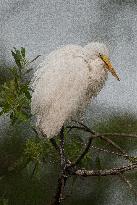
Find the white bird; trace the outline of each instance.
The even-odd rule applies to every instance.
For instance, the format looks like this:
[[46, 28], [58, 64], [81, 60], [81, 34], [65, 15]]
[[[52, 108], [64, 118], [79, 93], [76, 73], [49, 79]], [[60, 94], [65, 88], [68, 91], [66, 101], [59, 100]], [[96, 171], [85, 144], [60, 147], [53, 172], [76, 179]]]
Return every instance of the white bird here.
[[83, 47], [76, 45], [68, 45], [58, 49], [50, 53], [44, 61], [40, 65], [38, 69], [34, 74], [34, 77], [32, 81], [32, 88], [33, 88], [31, 109], [33, 114], [35, 114], [36, 118], [36, 124], [43, 133], [49, 138], [56, 136], [60, 131], [64, 123], [68, 122], [80, 113], [84, 111], [86, 107], [90, 102], [91, 98], [95, 97], [99, 92], [103, 86], [107, 78], [108, 72], [109, 70], [115, 78], [119, 81], [119, 78], [110, 61], [107, 47], [102, 43], [97, 42], [93, 42]]

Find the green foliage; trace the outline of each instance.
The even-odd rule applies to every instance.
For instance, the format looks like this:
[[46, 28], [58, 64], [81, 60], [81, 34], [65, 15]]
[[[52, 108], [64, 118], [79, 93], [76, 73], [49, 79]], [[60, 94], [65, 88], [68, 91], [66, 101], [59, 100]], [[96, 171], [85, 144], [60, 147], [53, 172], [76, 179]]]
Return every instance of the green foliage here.
[[109, 119], [104, 122], [101, 122], [97, 124], [92, 128], [99, 132], [106, 132], [117, 133], [115, 132], [120, 133], [136, 133], [137, 131], [137, 118], [135, 114], [131, 114], [126, 112], [124, 114], [118, 113], [120, 114], [110, 116]]
[[0, 199], [0, 205], [8, 205], [8, 199]]
[[[68, 134], [65, 130], [65, 151], [67, 156], [72, 162], [76, 161], [79, 156], [84, 150], [88, 140], [86, 140], [82, 137], [80, 135], [74, 134], [75, 135], [71, 134]], [[92, 161], [92, 157], [90, 152], [88, 152], [81, 161], [80, 164], [82, 166], [90, 167], [88, 166], [90, 166]]]
[[12, 78], [10, 69], [7, 67], [0, 66], [0, 88], [1, 90], [1, 85], [2, 85], [6, 82], [10, 80]]
[[48, 162], [49, 161], [53, 161], [53, 163], [56, 159], [58, 163], [58, 157], [57, 153], [55, 149], [52, 145], [50, 141], [47, 139], [44, 140], [42, 140], [42, 143], [41, 141], [43, 148], [43, 155], [44, 161]]
[[17, 66], [18, 66], [19, 70], [18, 69], [19, 73], [20, 74], [21, 74], [21, 70], [26, 66], [27, 62], [25, 52], [25, 48], [21, 48], [21, 50], [17, 50], [15, 47], [13, 52], [13, 50], [11, 51], [12, 55], [13, 56]]
[[[115, 115], [111, 117], [107, 121], [98, 123], [93, 129], [94, 129], [98, 132], [105, 133], [123, 133], [132, 134], [137, 133], [137, 118], [134, 114], [126, 113], [122, 114], [118, 113], [120, 114], [116, 116]], [[110, 140], [111, 139], [119, 145], [120, 147], [129, 152], [130, 148], [132, 152], [132, 150], [137, 148], [137, 146], [136, 139], [132, 138], [114, 137], [109, 136]], [[102, 143], [101, 142], [101, 140], [97, 140], [98, 144]]]
[[27, 158], [31, 160], [31, 161], [35, 161], [40, 162], [40, 159], [43, 153], [43, 147], [41, 142], [38, 142], [34, 139], [28, 139], [26, 143], [26, 146], [24, 150], [24, 154], [26, 157]]
[[31, 116], [30, 112], [31, 94], [31, 90], [29, 86], [30, 81], [27, 78], [26, 74], [27, 74], [31, 71], [28, 67], [29, 63], [26, 59], [26, 55], [25, 48], [20, 48], [22, 49], [18, 50], [14, 47], [14, 51], [11, 51], [15, 61], [16, 65], [15, 67], [9, 69], [11, 76], [12, 76], [10, 80], [5, 82], [0, 88], [0, 104], [1, 110], [0, 115], [5, 114], [9, 114], [12, 124], [16, 122], [27, 121], [30, 117]]
[[65, 142], [65, 148], [66, 154], [67, 154], [69, 159], [72, 161], [73, 161], [78, 157], [80, 152], [84, 146], [83, 147], [83, 143], [82, 139], [78, 138], [80, 137], [76, 137], [70, 136], [71, 137], [67, 136], [66, 135]]

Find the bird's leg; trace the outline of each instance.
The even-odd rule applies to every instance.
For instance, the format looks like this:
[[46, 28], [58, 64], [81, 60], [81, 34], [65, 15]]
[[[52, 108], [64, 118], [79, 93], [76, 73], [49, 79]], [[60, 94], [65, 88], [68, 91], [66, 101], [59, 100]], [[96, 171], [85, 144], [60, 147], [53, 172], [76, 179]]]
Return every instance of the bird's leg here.
[[63, 126], [60, 132], [60, 154], [61, 166], [63, 170], [65, 167], [66, 161], [64, 147], [64, 128]]
[[55, 139], [53, 138], [51, 138], [50, 141], [53, 146], [58, 152], [59, 154], [60, 152], [60, 148]]

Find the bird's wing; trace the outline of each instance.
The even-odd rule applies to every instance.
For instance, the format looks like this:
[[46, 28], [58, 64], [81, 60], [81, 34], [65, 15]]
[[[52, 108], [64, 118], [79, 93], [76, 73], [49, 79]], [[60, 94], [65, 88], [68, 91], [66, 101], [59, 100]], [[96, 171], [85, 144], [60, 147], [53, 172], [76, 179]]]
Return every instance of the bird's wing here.
[[83, 106], [85, 94], [88, 86], [88, 70], [87, 65], [81, 56], [82, 48], [79, 46], [68, 46], [53, 52], [48, 56], [46, 60], [43, 64], [42, 71], [38, 78], [35, 78], [34, 87], [34, 92], [32, 96], [32, 109], [33, 113], [37, 113], [37, 123], [44, 133], [49, 137], [56, 135], [60, 130], [65, 121], [72, 117], [76, 113], [78, 112], [80, 107]]

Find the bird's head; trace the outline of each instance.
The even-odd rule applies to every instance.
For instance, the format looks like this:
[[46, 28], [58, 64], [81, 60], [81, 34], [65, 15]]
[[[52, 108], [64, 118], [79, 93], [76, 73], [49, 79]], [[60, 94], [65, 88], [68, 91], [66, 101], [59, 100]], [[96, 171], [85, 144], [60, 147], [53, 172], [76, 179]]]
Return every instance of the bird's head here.
[[104, 69], [110, 72], [111, 72], [111, 73], [117, 80], [121, 80], [120, 79], [118, 75], [112, 65], [109, 58], [109, 54], [108, 49], [105, 44], [97, 42], [93, 42], [91, 43], [90, 43], [84, 47], [84, 49], [88, 54], [91, 59], [93, 59], [93, 60], [98, 58], [98, 60], [104, 63]]

